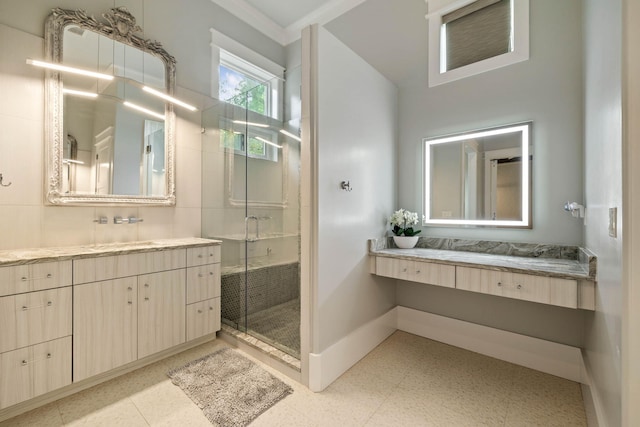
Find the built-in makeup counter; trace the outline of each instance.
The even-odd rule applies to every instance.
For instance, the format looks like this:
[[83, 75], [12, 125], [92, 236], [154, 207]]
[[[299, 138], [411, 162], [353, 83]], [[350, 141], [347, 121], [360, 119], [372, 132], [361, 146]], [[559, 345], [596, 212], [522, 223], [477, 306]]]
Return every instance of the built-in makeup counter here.
[[396, 247], [392, 238], [373, 239], [369, 241], [369, 251], [371, 258], [371, 274], [439, 286], [571, 308], [593, 310], [595, 306], [595, 290], [597, 259], [592, 253], [583, 248], [575, 246], [547, 245], [538, 244], [429, 238], [421, 237], [414, 249], [401, 249]]

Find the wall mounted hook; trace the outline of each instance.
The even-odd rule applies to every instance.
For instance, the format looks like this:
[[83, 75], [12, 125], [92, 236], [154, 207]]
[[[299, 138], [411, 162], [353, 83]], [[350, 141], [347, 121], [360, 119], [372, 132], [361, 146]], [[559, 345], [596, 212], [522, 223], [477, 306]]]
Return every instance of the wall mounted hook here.
[[0, 172], [0, 186], [7, 187], [12, 185], [12, 182], [10, 182], [6, 184], [3, 183], [3, 176]]
[[351, 186], [350, 185], [350, 181], [342, 181], [340, 184], [340, 188], [343, 190], [350, 192], [353, 190]]

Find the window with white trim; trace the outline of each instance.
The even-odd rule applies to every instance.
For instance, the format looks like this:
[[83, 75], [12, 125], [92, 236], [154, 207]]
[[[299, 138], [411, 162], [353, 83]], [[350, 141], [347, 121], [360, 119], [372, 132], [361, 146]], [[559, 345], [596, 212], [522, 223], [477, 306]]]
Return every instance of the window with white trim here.
[[429, 2], [430, 9], [434, 10], [427, 15], [429, 23], [429, 86], [435, 86], [488, 71], [522, 61], [527, 60], [529, 56], [529, 0], [434, 0]]
[[212, 38], [212, 95], [222, 101], [249, 110], [249, 123], [220, 118], [220, 144], [227, 149], [232, 149], [239, 154], [244, 154], [253, 158], [278, 161], [278, 133], [268, 126], [269, 121], [282, 119], [282, 100], [284, 68], [211, 28]]

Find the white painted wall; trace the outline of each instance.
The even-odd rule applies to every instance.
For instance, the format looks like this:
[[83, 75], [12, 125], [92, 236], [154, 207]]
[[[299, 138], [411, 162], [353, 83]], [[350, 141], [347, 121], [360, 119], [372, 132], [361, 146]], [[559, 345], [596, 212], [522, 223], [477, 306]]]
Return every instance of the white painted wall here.
[[[177, 107], [176, 185], [177, 207], [52, 207], [43, 205], [44, 135], [44, 72], [25, 63], [26, 58], [43, 58], [44, 21], [52, 8], [85, 9], [89, 14], [98, 16], [115, 5], [111, 0], [82, 1], [78, 0], [35, 0], [28, 2], [0, 0], [0, 146], [0, 170], [6, 182], [13, 182], [12, 186], [0, 189], [0, 249], [61, 246], [201, 235], [201, 153], [200, 112], [191, 113]], [[211, 68], [210, 28], [215, 28], [280, 64], [284, 63], [285, 49], [208, 0], [189, 0], [182, 2], [167, 0], [125, 0], [116, 2], [116, 6], [127, 6], [143, 28], [145, 37], [159, 41], [177, 60], [177, 95], [201, 108], [209, 100], [203, 94], [210, 94]], [[145, 222], [132, 225], [98, 225], [92, 221], [101, 215], [111, 218], [116, 215], [142, 217]]]
[[[395, 205], [397, 116], [397, 91], [393, 84], [322, 27], [318, 30], [317, 77], [318, 92], [317, 107], [317, 206], [311, 206], [317, 213], [317, 279], [315, 293], [312, 353], [320, 353], [368, 322], [379, 317], [394, 306], [395, 289], [387, 280], [369, 274], [366, 239], [384, 234], [388, 217]], [[349, 181], [354, 191], [349, 192], [339, 189], [342, 180]]]
[[585, 245], [598, 256], [598, 284], [596, 288], [596, 311], [587, 317], [585, 347], [585, 363], [593, 380], [592, 391], [601, 412], [600, 417], [608, 426], [621, 426], [621, 363], [620, 358], [621, 340], [622, 292], [622, 229], [616, 239], [608, 235], [608, 208], [618, 207], [618, 224], [622, 224], [622, 93], [622, 0], [586, 0], [584, 10], [585, 82], [585, 198], [588, 218], [585, 230]]

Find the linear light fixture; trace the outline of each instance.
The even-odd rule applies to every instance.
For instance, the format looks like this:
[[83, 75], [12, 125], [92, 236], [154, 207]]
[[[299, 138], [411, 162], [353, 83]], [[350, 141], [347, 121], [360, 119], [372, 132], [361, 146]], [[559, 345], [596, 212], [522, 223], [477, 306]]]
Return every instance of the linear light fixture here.
[[238, 120], [234, 120], [233, 123], [237, 124], [241, 124], [251, 126], [259, 127], [264, 128], [268, 128], [269, 126], [269, 125], [258, 123], [249, 122]]
[[142, 86], [143, 91], [150, 93], [156, 96], [166, 100], [172, 103], [183, 107], [191, 111], [197, 111], [197, 108], [193, 106], [164, 93], [154, 89], [147, 86]]
[[264, 138], [257, 136], [256, 139], [261, 141], [265, 143], [273, 146], [278, 148], [282, 148], [282, 145], [279, 145], [267, 140]]
[[145, 113], [162, 120], [165, 120], [165, 116], [161, 114], [135, 104], [128, 101], [124, 101], [123, 104], [128, 107]]
[[60, 64], [41, 61], [28, 58], [25, 63], [39, 67], [65, 72], [106, 80], [113, 80], [114, 76], [91, 71], [73, 67], [65, 66]]
[[98, 94], [97, 93], [82, 91], [72, 89], [64, 88], [63, 89], [63, 93], [67, 94], [72, 95], [90, 98], [97, 98]]
[[291, 138], [300, 142], [302, 142], [301, 138], [300, 137], [289, 132], [285, 130], [281, 129], [279, 132]]

